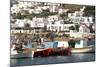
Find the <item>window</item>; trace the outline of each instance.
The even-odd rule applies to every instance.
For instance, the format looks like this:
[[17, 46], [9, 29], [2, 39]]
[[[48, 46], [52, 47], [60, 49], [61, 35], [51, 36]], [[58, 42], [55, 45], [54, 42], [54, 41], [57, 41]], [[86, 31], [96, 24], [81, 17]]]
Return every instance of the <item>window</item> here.
[[82, 18], [81, 17], [80, 22], [84, 22], [84, 19]]
[[90, 22], [90, 19], [88, 17], [87, 21]]
[[20, 32], [21, 34], [21, 31]]
[[31, 30], [28, 31], [31, 32]]
[[78, 30], [81, 32], [82, 32], [82, 29]]
[[50, 30], [50, 27], [48, 27], [48, 30]]
[[53, 21], [52, 24], [55, 24]]
[[77, 43], [76, 44], [80, 45], [80, 40], [79, 40], [75, 42]]
[[56, 26], [55, 29], [57, 28]]
[[59, 31], [61, 31], [61, 26], [59, 26]]
[[65, 29], [68, 27], [64, 26], [64, 30]]
[[53, 28], [55, 27], [51, 26], [52, 29], [55, 29]]
[[85, 32], [87, 32], [87, 29], [85, 29]]
[[30, 27], [30, 24], [29, 23], [25, 23], [24, 26], [25, 27]]
[[71, 16], [73, 16], [73, 13], [71, 13]]

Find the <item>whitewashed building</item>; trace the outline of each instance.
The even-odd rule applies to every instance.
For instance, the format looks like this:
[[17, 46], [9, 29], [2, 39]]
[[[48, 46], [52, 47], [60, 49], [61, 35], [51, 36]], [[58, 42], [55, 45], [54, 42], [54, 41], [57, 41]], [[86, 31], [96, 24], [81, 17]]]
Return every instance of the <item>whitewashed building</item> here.
[[89, 28], [85, 25], [80, 25], [79, 30], [80, 33], [90, 33], [90, 32]]
[[85, 7], [84, 5], [80, 10], [81, 11], [76, 11], [73, 13], [68, 13], [69, 20], [74, 23], [79, 23], [77, 24], [85, 23], [88, 27], [91, 23], [95, 23], [93, 21], [93, 17], [89, 16], [91, 17], [85, 17], [83, 16]]
[[[33, 18], [32, 20], [26, 19], [16, 19], [15, 23], [11, 23], [11, 33], [22, 33], [26, 32], [35, 33], [37, 30], [39, 32], [40, 30], [41, 32], [44, 27], [44, 24], [43, 19], [45, 18], [35, 18], [37, 17]], [[26, 24], [30, 25], [28, 26], [30, 27], [26, 28]], [[29, 29], [28, 30], [28, 28], [29, 28]]]
[[59, 15], [53, 15], [48, 17], [48, 22], [58, 21], [59, 19]]
[[59, 21], [49, 23], [48, 25], [47, 23], [47, 30], [50, 31], [54, 31], [58, 32], [65, 31], [69, 31], [69, 27], [72, 26], [74, 26], [74, 24], [64, 24], [63, 20], [59, 20]]
[[86, 25], [82, 24], [81, 24], [79, 28], [79, 32], [70, 32], [70, 36], [72, 37], [79, 38], [83, 38], [88, 36], [91, 35], [90, 30]]
[[11, 14], [20, 12], [21, 10], [18, 5], [19, 4], [15, 4], [15, 6], [14, 4], [12, 8], [11, 6]]
[[79, 24], [83, 23], [84, 24], [85, 23], [88, 27], [91, 23], [95, 23], [92, 21], [93, 17], [70, 17], [70, 21], [72, 21], [74, 23], [78, 23]]
[[69, 9], [65, 9], [59, 8], [58, 11], [59, 15], [60, 14], [66, 13]]

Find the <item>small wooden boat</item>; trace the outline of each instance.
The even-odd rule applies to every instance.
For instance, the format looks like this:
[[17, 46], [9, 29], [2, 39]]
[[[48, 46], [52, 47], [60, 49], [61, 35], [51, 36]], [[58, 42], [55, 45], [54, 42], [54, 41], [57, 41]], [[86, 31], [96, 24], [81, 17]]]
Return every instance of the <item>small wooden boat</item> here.
[[[11, 58], [32, 58], [34, 54], [34, 51], [30, 51], [32, 50], [30, 49], [31, 50], [26, 52], [26, 50], [22, 52], [24, 53], [11, 53], [11, 56], [10, 54]], [[15, 50], [14, 52], [16, 52]]]
[[11, 53], [10, 57], [13, 58], [28, 58], [33, 57], [34, 53], [34, 49], [30, 48], [22, 49], [24, 50], [20, 53], [16, 52], [18, 51], [13, 49], [15, 49], [15, 45], [13, 45], [13, 47], [11, 49]]

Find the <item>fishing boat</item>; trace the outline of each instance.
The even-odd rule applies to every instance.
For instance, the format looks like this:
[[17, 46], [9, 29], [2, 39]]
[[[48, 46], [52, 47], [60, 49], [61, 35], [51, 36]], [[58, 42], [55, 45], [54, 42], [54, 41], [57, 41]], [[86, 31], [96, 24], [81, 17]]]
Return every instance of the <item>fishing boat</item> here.
[[13, 45], [13, 47], [11, 49], [11, 56], [10, 54], [11, 58], [29, 58], [33, 57], [34, 53], [33, 49], [34, 50], [35, 49], [30, 48], [32, 49], [25, 48], [27, 49], [23, 49], [23, 52], [18, 53], [16, 49], [15, 51], [15, 45]]
[[[38, 48], [37, 49], [34, 53], [34, 57], [40, 56], [44, 56], [57, 55], [71, 55], [73, 53], [86, 53], [95, 52], [95, 47], [93, 46], [79, 47], [75, 48], [67, 47], [69, 46], [65, 47], [63, 46], [64, 43], [63, 42], [61, 43], [57, 43], [55, 46], [53, 42], [51, 45], [50, 43], [48, 47], [47, 42], [45, 46], [46, 48], [41, 47], [40, 49], [40, 47]], [[61, 46], [62, 47], [57, 47], [57, 44], [59, 46], [59, 44], [63, 45]], [[83, 45], [83, 44], [82, 43], [82, 45]]]
[[15, 54], [11, 55], [11, 58], [31, 58], [32, 56], [32, 54], [30, 53], [23, 53], [19, 54]]
[[93, 47], [89, 47], [85, 48], [73, 48], [71, 49], [71, 53], [88, 53], [95, 52], [95, 48]]
[[41, 56], [42, 57], [50, 56], [54, 55], [52, 56], [59, 55], [70, 55], [74, 53], [88, 53], [95, 52], [95, 49], [92, 47], [89, 47], [85, 48], [55, 48], [41, 49], [37, 49], [39, 50], [34, 52], [34, 57], [36, 57]]
[[40, 56], [38, 55], [42, 55], [42, 56], [46, 54], [49, 55], [69, 55], [73, 53], [94, 53], [95, 52], [95, 48], [93, 47], [79, 48], [72, 48], [68, 47], [66, 48], [63, 47], [59, 48], [50, 48], [46, 49], [40, 48], [42, 49], [36, 49], [38, 50], [34, 52], [34, 57], [36, 55]]

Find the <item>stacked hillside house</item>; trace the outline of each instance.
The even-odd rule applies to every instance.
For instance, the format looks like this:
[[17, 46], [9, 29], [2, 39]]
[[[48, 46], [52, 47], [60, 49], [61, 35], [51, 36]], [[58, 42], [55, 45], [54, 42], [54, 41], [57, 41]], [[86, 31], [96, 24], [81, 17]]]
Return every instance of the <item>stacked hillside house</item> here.
[[[90, 16], [91, 17], [83, 16], [84, 12], [85, 6], [81, 6], [77, 5], [79, 6], [64, 4], [53, 3], [35, 2], [30, 2], [22, 1], [18, 1], [18, 3], [14, 4], [11, 8], [11, 33], [37, 33], [49, 31], [50, 32], [54, 31], [57, 32], [63, 32], [67, 33], [67, 31], [70, 35], [71, 36], [78, 37], [79, 34], [90, 33], [89, 28], [90, 25], [94, 23], [92, 20], [94, 18]], [[75, 24], [79, 25], [79, 31], [76, 31]], [[74, 27], [75, 29], [70, 29], [70, 27]], [[96, 28], [94, 27], [92, 26], [92, 28]], [[80, 36], [81, 37], [84, 35]]]

